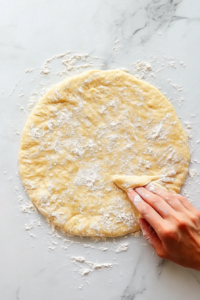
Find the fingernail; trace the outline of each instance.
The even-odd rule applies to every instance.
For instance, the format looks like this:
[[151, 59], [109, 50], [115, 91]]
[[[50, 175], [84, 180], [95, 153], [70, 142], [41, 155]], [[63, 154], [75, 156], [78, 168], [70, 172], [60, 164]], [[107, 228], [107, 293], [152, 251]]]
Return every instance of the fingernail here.
[[134, 203], [138, 203], [138, 202], [142, 201], [142, 199], [139, 195], [135, 195], [134, 200], [133, 199]]
[[147, 185], [150, 191], [155, 192], [155, 185], [154, 185], [151, 183], [150, 183]]
[[128, 190], [128, 193], [127, 193], [130, 200], [134, 202], [135, 194], [131, 192], [134, 190]]
[[142, 200], [142, 199], [139, 195], [135, 195], [133, 198], [133, 200], [132, 200], [134, 204], [136, 207], [137, 209], [139, 205], [139, 204]]
[[132, 200], [132, 196], [133, 198], [132, 193], [133, 189], [129, 189], [127, 192], [127, 194], [130, 199], [131, 200]]

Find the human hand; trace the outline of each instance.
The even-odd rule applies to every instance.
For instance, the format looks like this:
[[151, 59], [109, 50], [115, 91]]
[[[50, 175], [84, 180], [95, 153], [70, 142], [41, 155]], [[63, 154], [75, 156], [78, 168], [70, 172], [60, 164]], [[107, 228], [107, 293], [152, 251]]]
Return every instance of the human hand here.
[[192, 268], [200, 271], [200, 212], [192, 206], [192, 205], [187, 199], [180, 195], [160, 189], [151, 184], [150, 184], [145, 187], [141, 187], [129, 190], [128, 195], [130, 199], [134, 204], [142, 216], [138, 221], [142, 229], [144, 236], [153, 247], [159, 257], [167, 259], [185, 267]]

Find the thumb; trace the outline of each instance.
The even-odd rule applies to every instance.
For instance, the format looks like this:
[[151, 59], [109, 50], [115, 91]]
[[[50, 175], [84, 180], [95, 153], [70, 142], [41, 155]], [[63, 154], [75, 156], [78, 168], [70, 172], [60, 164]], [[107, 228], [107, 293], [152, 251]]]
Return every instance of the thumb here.
[[144, 238], [152, 245], [158, 255], [158, 256], [163, 257], [165, 252], [161, 241], [156, 233], [149, 223], [144, 219], [143, 218], [139, 218], [138, 221], [141, 227], [143, 234]]

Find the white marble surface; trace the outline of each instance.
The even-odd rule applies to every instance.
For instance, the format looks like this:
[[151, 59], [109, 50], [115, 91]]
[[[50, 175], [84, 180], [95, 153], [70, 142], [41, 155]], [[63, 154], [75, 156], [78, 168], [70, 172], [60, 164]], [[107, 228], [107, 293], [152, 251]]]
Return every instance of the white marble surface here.
[[[148, 71], [144, 78], [158, 87], [171, 99], [182, 122], [187, 121], [191, 123], [191, 134], [190, 145], [192, 153], [191, 169], [200, 170], [199, 138], [200, 102], [199, 82], [200, 74], [200, 1], [196, 0], [142, 0], [138, 1], [116, 0], [66, 0], [32, 0], [26, 1], [0, 0], [0, 177], [0, 299], [5, 300], [59, 300], [89, 299], [102, 300], [132, 300], [149, 299], [196, 300], [200, 298], [200, 273], [193, 270], [182, 268], [170, 262], [159, 259], [142, 237], [136, 239], [130, 236], [113, 240], [95, 242], [88, 239], [70, 238], [66, 241], [51, 234], [51, 229], [42, 216], [35, 212], [23, 213], [20, 209], [28, 200], [17, 175], [17, 158], [21, 133], [29, 113], [27, 104], [30, 98], [38, 99], [43, 91], [66, 76], [82, 71], [77, 69], [78, 61], [74, 70], [60, 76], [56, 74], [63, 60], [55, 57], [50, 63], [51, 71], [47, 76], [40, 74], [40, 68], [48, 58], [68, 51], [72, 53], [88, 53], [89, 68], [111, 69], [124, 67], [129, 69], [131, 73], [139, 73], [133, 68], [137, 60], [149, 62], [152, 66], [152, 71]], [[72, 256], [83, 256], [88, 262], [113, 263], [112, 268], [97, 270], [86, 276], [81, 276], [78, 271], [87, 264], [73, 262]], [[183, 192], [188, 194], [196, 207], [200, 208], [199, 191], [200, 191], [198, 174], [192, 178], [188, 178]], [[116, 253], [115, 251], [121, 243], [130, 243], [127, 252]], [[34, 221], [32, 229], [24, 230], [32, 221]], [[107, 247], [108, 251], [100, 251], [99, 247]], [[24, 73], [29, 68], [33, 68], [32, 73]]]

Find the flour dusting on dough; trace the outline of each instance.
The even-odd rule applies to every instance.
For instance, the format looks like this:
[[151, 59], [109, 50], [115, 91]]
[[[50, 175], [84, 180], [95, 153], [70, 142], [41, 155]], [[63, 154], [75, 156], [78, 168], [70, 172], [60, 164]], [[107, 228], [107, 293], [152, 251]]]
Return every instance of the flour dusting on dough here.
[[89, 187], [87, 188], [92, 188], [95, 183], [101, 179], [99, 174], [100, 168], [99, 166], [94, 166], [87, 169], [79, 169], [79, 170], [75, 179], [74, 180], [74, 185], [80, 186], [83, 185]]
[[[164, 186], [175, 191], [179, 191], [187, 172], [189, 157], [187, 142], [187, 137], [171, 105], [163, 95], [154, 87], [121, 70], [105, 71], [93, 70], [65, 80], [51, 89], [40, 101], [28, 120], [23, 133], [19, 157], [21, 178], [31, 199], [39, 210], [56, 226], [60, 227], [65, 233], [87, 236], [118, 236], [139, 230], [139, 225], [137, 221], [138, 212], [128, 198], [125, 192], [130, 184], [142, 186], [141, 177], [145, 174], [148, 179], [152, 177]], [[62, 60], [63, 72], [71, 72], [79, 62], [81, 70], [91, 62], [89, 55], [74, 55], [70, 53], [65, 53], [58, 58]], [[125, 181], [122, 186], [123, 191], [117, 188], [112, 178], [115, 174], [137, 178], [136, 182]], [[46, 61], [47, 69], [49, 64], [56, 58], [51, 58]], [[145, 69], [143, 64], [143, 71], [151, 72], [150, 66]]]

